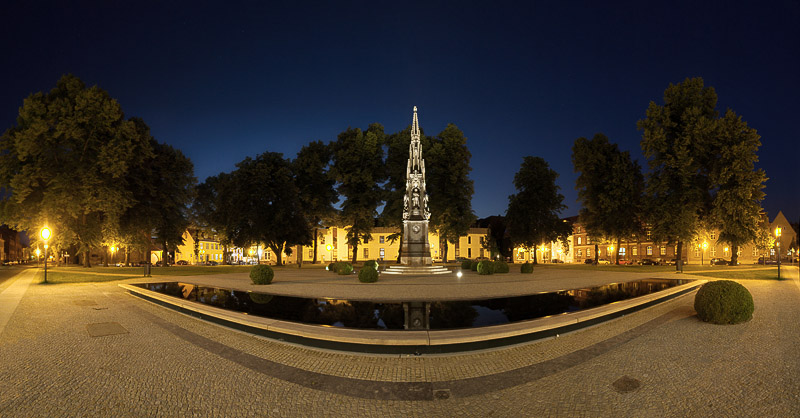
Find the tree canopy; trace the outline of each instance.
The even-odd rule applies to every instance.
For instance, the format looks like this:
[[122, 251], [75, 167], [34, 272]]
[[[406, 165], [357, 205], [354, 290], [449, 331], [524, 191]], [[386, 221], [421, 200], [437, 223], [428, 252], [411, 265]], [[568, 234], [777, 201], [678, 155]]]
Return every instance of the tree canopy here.
[[[559, 193], [559, 187], [555, 184], [558, 174], [550, 168], [546, 161], [540, 157], [526, 156], [523, 160], [520, 170], [515, 174], [514, 183], [517, 193], [510, 196], [506, 217], [508, 234], [513, 244], [534, 249], [536, 245], [558, 239], [565, 243], [567, 238], [571, 233], [571, 225], [560, 218], [559, 213], [567, 207], [563, 204], [564, 196]], [[534, 251], [534, 263], [538, 262]]]
[[[0, 213], [4, 220], [18, 229], [36, 231], [47, 223], [54, 231], [52, 246], [59, 248], [74, 246], [84, 255], [84, 265], [89, 266], [89, 252], [91, 248], [106, 244], [112, 239], [143, 242], [132, 237], [150, 236], [149, 225], [144, 216], [133, 216], [129, 211], [141, 202], [145, 194], [164, 184], [164, 191], [174, 192], [182, 188], [164, 183], [183, 181], [182, 191], [191, 190], [192, 168], [188, 160], [154, 141], [142, 120], [125, 118], [120, 104], [98, 86], [88, 87], [74, 75], [64, 75], [50, 92], [33, 94], [24, 100], [15, 126], [7, 130], [0, 140], [0, 189], [8, 191], [0, 202]], [[176, 201], [162, 202], [154, 198], [152, 202], [177, 205], [172, 208], [181, 212], [180, 203], [186, 201], [185, 194], [175, 196]], [[163, 207], [156, 216], [170, 216], [173, 212]], [[167, 166], [159, 166], [162, 158], [168, 158]], [[166, 236], [166, 229], [162, 228], [160, 234]]]
[[332, 155], [331, 146], [324, 144], [320, 141], [314, 141], [303, 147], [298, 153], [296, 159], [291, 163], [303, 211], [312, 230], [311, 239], [314, 244], [314, 251], [313, 262], [316, 263], [318, 250], [317, 245], [316, 232], [324, 220], [330, 222], [336, 214], [336, 209], [332, 206], [339, 200], [335, 188], [335, 181], [329, 173]]
[[[611, 144], [605, 135], [598, 133], [590, 141], [582, 137], [577, 139], [572, 149], [572, 159], [575, 172], [580, 173], [576, 182], [578, 198], [582, 205], [580, 212], [580, 220], [596, 243], [603, 238], [615, 241], [618, 249], [620, 239], [635, 233], [641, 229], [640, 214], [640, 203], [644, 185], [640, 166], [636, 162], [631, 160], [629, 152], [621, 152], [616, 144]], [[595, 244], [595, 257], [597, 258], [597, 244]], [[619, 263], [618, 250], [615, 259]]]
[[370, 125], [366, 131], [356, 128], [350, 128], [339, 134], [337, 140], [333, 145], [333, 161], [332, 174], [338, 183], [338, 191], [342, 198], [340, 217], [343, 223], [349, 226], [347, 233], [347, 242], [352, 248], [352, 262], [356, 263], [358, 246], [361, 239], [370, 238], [377, 214], [377, 208], [383, 202], [384, 190], [379, 186], [386, 180], [386, 171], [383, 158], [384, 129], [382, 125], [375, 123]]

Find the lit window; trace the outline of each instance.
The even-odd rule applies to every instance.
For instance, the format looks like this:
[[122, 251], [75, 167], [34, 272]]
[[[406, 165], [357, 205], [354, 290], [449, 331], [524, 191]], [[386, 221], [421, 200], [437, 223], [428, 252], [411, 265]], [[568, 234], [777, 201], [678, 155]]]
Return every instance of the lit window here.
[[455, 249], [455, 256], [458, 257], [460, 256], [460, 250], [457, 246]]
[[380, 253], [380, 257], [382, 260], [385, 256], [385, 250], [384, 248], [380, 248], [379, 253]]
[[314, 252], [313, 254], [313, 249], [310, 249], [308, 255], [308, 256], [310, 259], [313, 258]]
[[712, 248], [711, 252], [711, 256], [714, 257], [716, 256], [716, 248]]
[[752, 256], [754, 256], [754, 257], [758, 255], [758, 249], [755, 247], [753, 247], [752, 252]]
[[364, 248], [363, 250], [363, 254], [364, 258], [368, 258], [369, 257], [369, 253], [368, 248]]
[[583, 253], [581, 249], [578, 249], [577, 252], [578, 257], [582, 257], [583, 255]]
[[384, 244], [385, 242], [385, 238], [384, 236], [380, 236], [379, 238], [379, 242], [380, 244]]
[[711, 232], [710, 237], [710, 239], [714, 240], [715, 238], [716, 240], [716, 236], [715, 232]]
[[576, 233], [581, 233], [581, 227], [579, 226], [577, 227], [576, 228]]
[[647, 239], [650, 240], [651, 238], [651, 230], [648, 229], [646, 232]]
[[586, 249], [586, 255], [587, 259], [589, 257], [591, 257], [591, 249]]
[[591, 244], [591, 238], [587, 236], [586, 239], [586, 243], [587, 245]]
[[582, 237], [577, 237], [577, 244], [580, 245], [582, 244]]
[[638, 254], [638, 247], [633, 247], [632, 250], [632, 254], [633, 256], [637, 256]]
[[666, 247], [664, 246], [660, 246], [660, 255], [666, 255]]
[[626, 248], [622, 247], [620, 247], [619, 250], [619, 255], [624, 257], [626, 254]]
[[725, 247], [723, 250], [723, 256], [725, 257], [729, 256], [729, 252], [730, 252], [728, 247]]
[[773, 256], [775, 255], [775, 250], [776, 249], [772, 248], [770, 250], [770, 255]]
[[699, 248], [695, 248], [694, 251], [694, 255], [695, 257], [699, 257]]
[[652, 246], [647, 246], [646, 250], [646, 254], [649, 255], [653, 255]]

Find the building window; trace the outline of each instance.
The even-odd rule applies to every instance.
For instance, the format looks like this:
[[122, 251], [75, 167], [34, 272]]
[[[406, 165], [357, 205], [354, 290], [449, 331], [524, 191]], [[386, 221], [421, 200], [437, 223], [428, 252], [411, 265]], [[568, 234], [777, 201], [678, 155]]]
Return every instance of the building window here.
[[591, 249], [586, 249], [586, 256], [587, 258], [591, 257]]
[[711, 255], [712, 257], [716, 257], [716, 249], [714, 246], [711, 250]]
[[581, 233], [581, 228], [582, 227], [578, 226], [576, 228], [576, 233]]
[[312, 259], [314, 255], [314, 253], [313, 249], [310, 249], [308, 255], [309, 258]]
[[367, 244], [369, 241], [370, 237], [368, 236], [364, 236], [363, 241], [364, 244]]
[[710, 239], [714, 240], [716, 239], [716, 235], [715, 232], [711, 232], [710, 235]]
[[623, 257], [626, 255], [626, 248], [624, 247], [620, 247], [619, 250], [619, 255]]
[[271, 250], [270, 252], [269, 250], [264, 253], [265, 257], [266, 260], [270, 260], [271, 258]]
[[648, 255], [652, 255], [653, 254], [652, 247], [653, 246], [647, 246], [646, 250], [646, 254]]
[[379, 242], [380, 244], [384, 244], [385, 242], [385, 237], [383, 236], [379, 236]]
[[380, 254], [380, 258], [383, 259], [384, 259], [385, 255], [385, 250], [384, 248], [380, 248], [379, 252]]
[[369, 253], [368, 248], [364, 248], [363, 250], [363, 254], [364, 258], [368, 258], [369, 257]]
[[582, 237], [578, 236], [580, 237], [577, 237], [577, 244], [580, 245], [582, 244]]
[[202, 251], [203, 247], [203, 243], [201, 243], [203, 242], [199, 243], [199, 249], [201, 249]]
[[772, 248], [770, 250], [770, 255], [773, 256], [775, 255], [775, 250], [776, 249]]
[[[472, 258], [471, 252], [471, 248], [468, 248], [468, 258]], [[481, 256], [483, 251], [484, 250], [481, 250]]]
[[588, 235], [586, 238], [586, 243], [587, 245], [591, 244], [591, 239]]
[[460, 250], [458, 246], [456, 246], [455, 249], [455, 256], [458, 257], [460, 256]]
[[633, 247], [632, 250], [632, 255], [634, 256], [638, 256], [638, 247]]
[[583, 255], [582, 249], [578, 249], [577, 252], [578, 257], [582, 257]]
[[646, 232], [647, 239], [650, 240], [651, 238], [651, 230], [648, 229]]
[[468, 236], [468, 244], [471, 244], [471, 236]]
[[729, 256], [729, 248], [727, 247], [726, 246], [723, 250], [723, 256], [725, 257]]
[[752, 256], [754, 256], [754, 257], [758, 255], [758, 249], [755, 247], [753, 247], [752, 252]]
[[322, 235], [320, 237], [320, 243], [324, 245], [325, 243], [325, 237], [326, 236]]
[[699, 248], [695, 248], [694, 251], [694, 255], [695, 257], [699, 257]]
[[660, 255], [664, 256], [665, 254], [666, 256], [666, 247], [664, 246], [660, 246]]
[[524, 251], [519, 251], [517, 252], [518, 256], [518, 260], [524, 260], [525, 256], [525, 255]]

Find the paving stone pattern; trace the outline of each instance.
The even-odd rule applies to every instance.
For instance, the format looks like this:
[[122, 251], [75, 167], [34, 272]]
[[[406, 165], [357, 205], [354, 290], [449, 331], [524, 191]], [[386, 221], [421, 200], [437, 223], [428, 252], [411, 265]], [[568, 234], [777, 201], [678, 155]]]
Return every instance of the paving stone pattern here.
[[[754, 295], [756, 310], [752, 321], [734, 326], [717, 326], [698, 321], [692, 308], [693, 294], [587, 329], [546, 340], [494, 350], [453, 355], [409, 356], [362, 355], [313, 349], [259, 338], [189, 317], [128, 295], [114, 283], [70, 285], [30, 285], [0, 336], [0, 416], [328, 416], [346, 414], [350, 416], [704, 416], [800, 416], [800, 285], [794, 268], [788, 281], [741, 281]], [[117, 323], [129, 333], [92, 338], [86, 331], [89, 324]], [[401, 387], [426, 392], [426, 396], [402, 397], [381, 392]], [[352, 390], [374, 391], [372, 397]], [[536, 368], [545, 368], [552, 373], [535, 373]]]

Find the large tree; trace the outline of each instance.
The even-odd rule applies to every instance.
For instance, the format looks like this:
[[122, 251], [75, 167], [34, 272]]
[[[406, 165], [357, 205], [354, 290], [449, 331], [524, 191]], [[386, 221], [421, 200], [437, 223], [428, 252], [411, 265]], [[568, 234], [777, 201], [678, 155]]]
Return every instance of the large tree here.
[[[580, 173], [576, 182], [578, 198], [582, 205], [580, 212], [580, 220], [595, 241], [595, 257], [597, 261], [599, 239], [603, 238], [615, 241], [618, 250], [621, 238], [638, 232], [642, 227], [639, 219], [641, 198], [644, 185], [640, 166], [630, 158], [629, 152], [621, 152], [616, 144], [611, 144], [605, 135], [598, 133], [590, 140], [582, 137], [577, 139], [572, 149], [572, 159], [575, 172]], [[616, 251], [615, 262], [619, 264], [619, 251]]]
[[308, 221], [304, 215], [298, 189], [294, 180], [291, 164], [279, 153], [267, 152], [259, 155], [254, 159], [248, 158], [237, 164], [237, 169], [220, 184], [229, 206], [225, 228], [232, 242], [239, 247], [245, 247], [255, 243], [265, 243], [276, 255], [276, 263], [282, 265], [282, 253], [291, 254], [293, 245], [310, 245], [310, 227]]
[[295, 182], [298, 189], [303, 212], [312, 228], [311, 238], [313, 242], [313, 264], [317, 263], [318, 248], [317, 232], [323, 221], [332, 219], [336, 211], [333, 206], [338, 200], [338, 196], [334, 187], [335, 181], [329, 172], [332, 154], [331, 146], [324, 144], [320, 141], [314, 141], [303, 147], [298, 153], [296, 159], [292, 161], [292, 168], [294, 172]]
[[764, 183], [767, 179], [763, 170], [755, 170], [755, 164], [758, 160], [757, 151], [761, 144], [757, 132], [732, 111], [728, 110], [717, 122], [710, 162], [710, 182], [713, 201], [710, 215], [710, 223], [720, 231], [719, 239], [731, 245], [731, 265], [736, 265], [738, 261], [739, 246], [756, 240], [761, 219], [761, 202], [764, 197]]
[[384, 131], [382, 125], [375, 123], [370, 125], [366, 131], [356, 128], [350, 128], [339, 134], [337, 140], [333, 145], [333, 162], [332, 173], [338, 184], [338, 192], [344, 199], [341, 206], [340, 220], [350, 227], [347, 231], [347, 241], [352, 249], [352, 263], [357, 262], [359, 240], [370, 238], [377, 214], [377, 208], [381, 204], [384, 191], [380, 186], [386, 178], [383, 156]]
[[422, 152], [426, 162], [426, 185], [430, 201], [431, 221], [431, 227], [437, 231], [440, 238], [443, 262], [448, 262], [448, 242], [453, 243], [458, 242], [459, 237], [466, 235], [470, 227], [476, 219], [471, 207], [471, 201], [474, 190], [473, 181], [469, 178], [471, 154], [466, 145], [467, 139], [462, 132], [456, 125], [448, 124], [446, 128], [434, 138], [427, 153]]
[[[517, 193], [510, 196], [506, 217], [507, 227], [509, 236], [514, 245], [534, 248], [540, 244], [558, 239], [565, 243], [567, 238], [571, 233], [571, 225], [560, 218], [559, 213], [567, 207], [563, 204], [564, 196], [559, 193], [559, 187], [555, 184], [558, 174], [548, 166], [545, 160], [539, 157], [526, 156], [523, 160], [520, 170], [515, 174], [514, 183]], [[534, 250], [534, 264], [538, 263]]]
[[33, 94], [24, 100], [18, 116], [16, 125], [5, 132], [0, 140], [0, 189], [11, 193], [1, 193], [0, 214], [5, 222], [19, 229], [37, 231], [47, 223], [54, 231], [52, 246], [59, 248], [75, 245], [84, 256], [84, 266], [90, 266], [89, 250], [104, 243], [103, 230], [118, 229], [119, 216], [135, 203], [127, 181], [128, 174], [154, 156], [149, 137], [137, 130], [134, 121], [126, 120], [118, 102], [98, 86], [88, 87], [74, 75], [64, 75], [50, 92]]
[[708, 178], [710, 153], [709, 146], [715, 131], [715, 120], [718, 114], [716, 110], [717, 95], [712, 87], [705, 87], [702, 78], [687, 79], [676, 85], [670, 84], [664, 93], [664, 105], [651, 102], [646, 112], [646, 118], [638, 122], [638, 128], [643, 131], [642, 149], [648, 161], [649, 170], [646, 176], [646, 183], [644, 204], [653, 238], [658, 241], [676, 243], [678, 260], [683, 252], [683, 243], [693, 240], [702, 219], [706, 217], [710, 207], [709, 182]]

